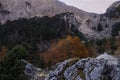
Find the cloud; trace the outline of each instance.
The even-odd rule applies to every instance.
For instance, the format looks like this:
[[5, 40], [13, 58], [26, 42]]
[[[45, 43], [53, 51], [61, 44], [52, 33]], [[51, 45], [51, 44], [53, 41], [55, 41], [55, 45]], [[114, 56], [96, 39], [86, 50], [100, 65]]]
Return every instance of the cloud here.
[[104, 13], [106, 10], [113, 2], [117, 1], [119, 0], [59, 0], [69, 5], [74, 6], [80, 9], [84, 10], [88, 12], [100, 13]]

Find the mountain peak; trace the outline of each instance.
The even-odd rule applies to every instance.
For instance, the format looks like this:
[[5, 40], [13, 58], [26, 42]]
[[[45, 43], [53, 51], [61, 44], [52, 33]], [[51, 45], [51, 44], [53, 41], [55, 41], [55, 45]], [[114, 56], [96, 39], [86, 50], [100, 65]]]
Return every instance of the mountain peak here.
[[110, 6], [107, 10], [106, 13], [107, 16], [112, 18], [116, 18], [120, 17], [119, 14], [120, 16], [120, 1], [117, 1], [115, 2], [111, 5]]
[[0, 0], [0, 22], [4, 23], [8, 20], [15, 20], [19, 18], [28, 18], [36, 16], [42, 17], [40, 16], [53, 16], [57, 14], [68, 12], [72, 12], [77, 14], [82, 15], [81, 17], [83, 17], [84, 14], [85, 15], [89, 15], [83, 11], [71, 6], [69, 6], [57, 0]]

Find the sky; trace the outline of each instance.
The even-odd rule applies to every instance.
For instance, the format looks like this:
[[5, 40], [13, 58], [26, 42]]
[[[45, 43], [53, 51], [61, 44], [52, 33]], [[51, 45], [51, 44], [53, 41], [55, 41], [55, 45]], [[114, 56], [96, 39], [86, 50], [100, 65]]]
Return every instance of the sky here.
[[58, 0], [61, 1], [67, 4], [78, 8], [88, 12], [99, 13], [105, 13], [106, 9], [114, 2], [119, 0]]

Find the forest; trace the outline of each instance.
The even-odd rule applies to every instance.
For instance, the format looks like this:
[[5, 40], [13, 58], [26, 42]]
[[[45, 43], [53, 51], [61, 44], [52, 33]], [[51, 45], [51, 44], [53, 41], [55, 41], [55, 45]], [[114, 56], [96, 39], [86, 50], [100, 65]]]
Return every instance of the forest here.
[[[114, 44], [111, 38], [111, 40], [102, 39], [104, 40], [89, 40], [84, 37], [82, 33], [79, 32], [76, 26], [77, 25], [71, 24], [72, 27], [69, 26], [69, 21], [65, 21], [62, 17], [66, 15], [68, 15], [68, 13], [62, 13], [64, 14], [59, 14], [53, 17], [49, 17], [47, 16], [39, 18], [40, 17], [36, 17], [28, 19], [21, 19], [13, 21], [9, 21], [5, 24], [0, 24], [0, 72], [0, 78], [3, 80], [8, 80], [6, 79], [13, 80], [17, 80], [13, 78], [16, 76], [16, 79], [18, 76], [18, 80], [26, 80], [26, 76], [25, 76], [23, 71], [24, 69], [24, 65], [26, 65], [21, 62], [21, 59], [24, 59], [36, 66], [45, 69], [45, 68], [49, 68], [53, 65], [66, 59], [78, 57], [79, 58], [91, 57], [95, 57], [97, 54], [94, 53], [101, 53], [108, 49], [108, 50], [112, 48], [115, 50], [115, 45], [111, 47], [110, 45]], [[18, 75], [21, 74], [21, 76]], [[20, 79], [23, 78], [25, 79]]]

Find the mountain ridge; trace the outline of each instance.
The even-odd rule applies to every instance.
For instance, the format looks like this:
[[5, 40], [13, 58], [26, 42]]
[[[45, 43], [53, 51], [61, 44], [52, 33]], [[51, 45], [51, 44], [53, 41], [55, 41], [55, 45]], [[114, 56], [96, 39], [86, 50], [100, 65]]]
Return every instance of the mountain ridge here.
[[[83, 33], [86, 38], [91, 39], [97, 39], [110, 38], [111, 36], [112, 26], [117, 22], [115, 21], [120, 22], [119, 17], [119, 6], [118, 4], [120, 3], [119, 1], [114, 3], [107, 9], [106, 13], [102, 14], [89, 13], [81, 10], [72, 6], [69, 6], [64, 3], [61, 2], [57, 0], [25, 0], [10, 0], [12, 1], [6, 0], [0, 0], [0, 22], [3, 24], [7, 22], [5, 21], [12, 20], [10, 21], [16, 20], [20, 18], [31, 18], [36, 16], [38, 17], [49, 16], [51, 17], [57, 15], [55, 14], [59, 14], [67, 12], [74, 13], [76, 18], [78, 21], [80, 25], [78, 27], [79, 32]], [[109, 18], [116, 14], [116, 17], [112, 18], [112, 20]]]
[[[27, 18], [37, 16], [41, 17], [42, 16], [53, 16], [57, 14], [59, 14], [65, 12], [74, 12], [76, 14], [83, 15], [80, 17], [84, 17], [82, 16], [87, 15], [87, 16], [89, 15], [85, 12], [74, 7], [70, 6], [67, 5], [57, 0], [33, 0], [35, 1], [31, 0], [10, 0], [12, 1], [6, 0], [0, 0], [1, 5], [0, 12], [1, 12], [0, 15], [0, 22], [5, 23], [7, 19], [8, 20], [15, 20], [19, 18], [23, 18], [25, 17]], [[3, 11], [3, 15], [2, 13]], [[6, 11], [6, 15], [5, 13]]]

